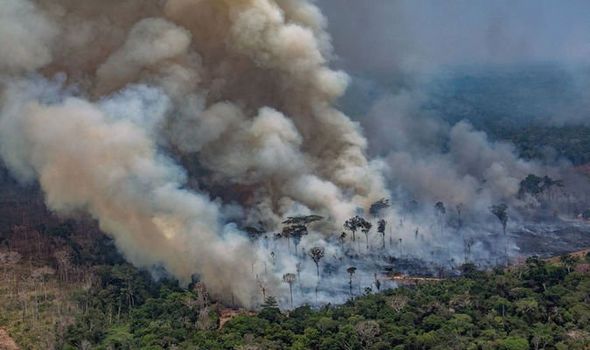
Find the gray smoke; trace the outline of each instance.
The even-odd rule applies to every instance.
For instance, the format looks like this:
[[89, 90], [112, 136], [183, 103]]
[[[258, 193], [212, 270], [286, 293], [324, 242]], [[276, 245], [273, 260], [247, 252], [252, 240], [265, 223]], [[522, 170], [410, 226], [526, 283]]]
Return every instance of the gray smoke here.
[[[396, 256], [412, 254], [439, 264], [457, 263], [478, 258], [476, 263], [493, 264], [502, 260], [502, 252], [496, 248], [505, 238], [497, 235], [501, 227], [489, 208], [502, 202], [509, 206], [509, 234], [519, 234], [542, 220], [558, 222], [562, 217], [567, 223], [587, 205], [588, 181], [564, 159], [555, 159], [552, 150], [548, 150], [546, 159], [524, 160], [512, 144], [491, 137], [474, 125], [488, 117], [504, 116], [504, 125], [588, 125], [588, 47], [585, 35], [589, 30], [586, 18], [590, 10], [587, 2], [575, 1], [566, 7], [552, 1], [434, 1], [376, 0], [371, 2], [318, 0], [329, 20], [338, 65], [354, 74], [351, 89], [340, 102], [361, 124], [368, 137], [370, 155], [384, 160], [386, 180], [393, 196], [393, 209], [382, 214], [392, 225], [392, 244], [387, 245]], [[519, 196], [520, 182], [530, 174], [564, 180], [565, 186], [539, 198]], [[437, 202], [445, 204], [446, 212], [442, 215], [434, 209]], [[517, 245], [510, 241], [509, 255], [519, 255]], [[470, 89], [469, 101], [457, 92]], [[476, 78], [486, 88], [474, 89]], [[378, 235], [372, 244], [379, 244]], [[540, 231], [550, 230], [537, 226]]]
[[[339, 64], [354, 74], [353, 88], [341, 103], [357, 117], [368, 135], [370, 155], [385, 158], [388, 165], [387, 176], [393, 190], [427, 205], [442, 201], [453, 206], [461, 203], [483, 212], [496, 202], [513, 202], [521, 180], [529, 174], [548, 175], [560, 178], [570, 176], [567, 162], [547, 164], [540, 160], [527, 161], [520, 158], [516, 149], [508, 143], [494, 140], [465, 121], [447, 121], [448, 114], [480, 118], [478, 106], [463, 104], [453, 97], [449, 81], [454, 75], [471, 77], [478, 74], [487, 77], [496, 73], [494, 82], [503, 77], [507, 81], [500, 88], [515, 84], [512, 94], [520, 94], [526, 105], [511, 105], [509, 101], [495, 99], [493, 88], [487, 89], [491, 96], [481, 96], [478, 101], [502, 104], [514, 109], [507, 117], [517, 116], [518, 123], [583, 124], [588, 123], [587, 70], [581, 69], [588, 63], [587, 44], [582, 34], [589, 27], [585, 19], [590, 9], [587, 3], [575, 0], [568, 8], [550, 1], [521, 1], [517, 4], [505, 1], [494, 2], [449, 0], [420, 2], [400, 0], [391, 1], [377, 0], [370, 3], [354, 1], [319, 0], [319, 4], [328, 16]], [[509, 67], [531, 67], [546, 62], [552, 62], [559, 67], [559, 88], [535, 75], [547, 72], [531, 69], [530, 73], [520, 73], [523, 79], [539, 79], [527, 86], [511, 77]], [[568, 90], [560, 100], [551, 95], [560, 95], [555, 89]], [[455, 104], [445, 107], [444, 113], [437, 108], [437, 103]], [[434, 100], [437, 94], [445, 97], [442, 102]], [[491, 84], [489, 80], [482, 80], [482, 84]], [[362, 25], [363, 31], [355, 29]]]
[[587, 63], [590, 52], [587, 37], [590, 25], [586, 19], [590, 12], [590, 5], [584, 0], [569, 1], [567, 6], [551, 0], [521, 0], [517, 2], [506, 0], [493, 1], [477, 0], [472, 1], [458, 0], [429, 0], [418, 2], [410, 0], [376, 0], [369, 2], [350, 0], [318, 0], [318, 4], [328, 17], [336, 51], [343, 65], [355, 72], [363, 72], [386, 78], [397, 72], [421, 72], [446, 66], [542, 62]]
[[443, 121], [422, 111], [418, 105], [422, 102], [412, 94], [402, 94], [395, 96], [388, 96], [381, 99], [375, 104], [365, 120], [368, 132], [375, 147], [374, 153], [383, 154], [389, 166], [388, 175], [394, 188], [399, 188], [419, 201], [429, 205], [439, 201], [454, 206], [463, 203], [484, 212], [491, 205], [497, 202], [510, 200], [518, 193], [520, 181], [530, 174], [544, 174], [552, 170], [535, 162], [521, 160], [510, 144], [490, 141], [484, 132], [476, 131], [468, 122], [461, 122], [451, 126]]
[[[353, 90], [342, 104], [349, 107], [349, 100], [368, 95], [355, 104], [370, 104], [375, 96], [385, 91], [397, 93], [400, 89], [420, 90], [421, 95], [438, 88], [449, 97], [445, 104], [461, 104], [453, 93], [453, 86], [435, 86], [450, 76], [459, 76], [459, 84], [466, 78], [479, 77], [486, 88], [473, 91], [471, 97], [477, 93], [482, 94], [479, 105], [498, 104], [494, 109], [505, 115], [507, 119], [527, 125], [532, 122], [561, 126], [588, 124], [590, 73], [589, 66], [590, 48], [587, 37], [590, 27], [586, 19], [590, 14], [590, 5], [584, 0], [570, 1], [566, 7], [561, 3], [549, 0], [494, 1], [428, 0], [419, 2], [408, 0], [378, 0], [367, 2], [348, 0], [319, 0], [318, 3], [328, 17], [338, 64], [354, 76]], [[459, 109], [451, 112], [464, 115], [466, 111]], [[480, 112], [477, 107], [473, 114]], [[358, 107], [349, 109], [354, 112]]]

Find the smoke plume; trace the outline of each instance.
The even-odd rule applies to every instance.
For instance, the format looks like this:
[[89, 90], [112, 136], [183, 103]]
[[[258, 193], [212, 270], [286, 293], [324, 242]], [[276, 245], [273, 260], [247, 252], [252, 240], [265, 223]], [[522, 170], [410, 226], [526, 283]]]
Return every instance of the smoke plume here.
[[42, 187], [48, 207], [66, 216], [82, 212], [90, 214], [115, 241], [128, 260], [140, 267], [161, 266], [185, 283], [196, 274], [219, 297], [228, 299], [232, 294], [246, 306], [255, 300], [255, 282], [249, 270], [270, 260], [244, 238], [235, 225], [264, 225], [264, 230], [275, 230], [286, 215], [311, 212], [327, 217], [334, 226], [386, 194], [378, 163], [370, 162], [365, 156], [367, 145], [358, 125], [333, 107], [335, 102], [343, 93], [349, 81], [345, 73], [329, 69], [331, 46], [325, 19], [313, 3], [301, 0], [211, 0], [53, 1], [11, 0], [0, 3], [0, 72], [1, 76], [0, 155], [13, 174], [24, 183], [37, 181]]

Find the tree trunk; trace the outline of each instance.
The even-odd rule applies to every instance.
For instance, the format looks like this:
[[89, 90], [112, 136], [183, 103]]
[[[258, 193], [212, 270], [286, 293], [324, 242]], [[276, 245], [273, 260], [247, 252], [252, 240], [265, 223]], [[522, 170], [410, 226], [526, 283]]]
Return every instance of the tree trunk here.
[[508, 258], [508, 241], [506, 233], [506, 227], [504, 224], [503, 228], [504, 238], [504, 252], [505, 260], [505, 264], [507, 267], [509, 263]]

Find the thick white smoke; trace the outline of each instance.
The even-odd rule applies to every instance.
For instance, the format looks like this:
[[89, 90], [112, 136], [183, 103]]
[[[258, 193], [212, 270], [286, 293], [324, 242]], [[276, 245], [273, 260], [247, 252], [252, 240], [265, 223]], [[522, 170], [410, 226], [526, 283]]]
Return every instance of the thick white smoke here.
[[490, 140], [485, 132], [476, 130], [466, 120], [452, 125], [421, 107], [425, 101], [418, 91], [406, 91], [394, 96], [387, 94], [375, 103], [364, 121], [372, 141], [372, 152], [383, 156], [387, 164], [387, 175], [392, 187], [402, 191], [404, 195], [430, 207], [439, 200], [453, 207], [460, 204], [466, 206], [465, 211], [486, 213], [491, 205], [502, 202], [514, 205], [522, 205], [517, 198], [521, 181], [529, 174], [549, 175], [558, 178], [565, 176], [564, 169], [558, 164], [550, 165], [544, 164], [540, 161], [521, 159], [513, 144]]
[[[93, 104], [81, 99], [69, 97], [62, 99], [57, 94], [49, 95], [54, 87], [44, 86], [43, 91], [36, 91], [43, 82], [30, 81], [25, 83], [15, 83], [5, 92], [0, 127], [2, 156], [16, 175], [23, 179], [36, 178], [45, 192], [48, 207], [66, 215], [82, 209], [97, 218], [102, 229], [113, 234], [118, 245], [131, 261], [140, 266], [149, 267], [160, 264], [183, 281], [188, 282], [195, 271], [216, 291], [235, 291], [242, 300], [249, 301], [251, 291], [242, 276], [247, 270], [243, 262], [254, 258], [240, 237], [224, 230], [219, 220], [219, 207], [210, 201], [207, 195], [181, 189], [185, 180], [184, 172], [158, 152], [149, 127], [160, 121], [167, 99], [153, 91], [144, 89], [128, 91], [104, 104]], [[47, 98], [54, 100], [46, 104], [39, 102]], [[143, 101], [150, 97], [161, 100]]]
[[[268, 261], [225, 219], [238, 216], [241, 225], [264, 223], [266, 230], [274, 230], [285, 216], [297, 213], [317, 213], [338, 224], [361, 208], [386, 195], [379, 164], [368, 161], [365, 155], [367, 144], [358, 125], [333, 107], [335, 101], [345, 91], [348, 76], [327, 67], [331, 46], [324, 19], [317, 7], [305, 0], [213, 0], [51, 1], [8, 0], [0, 3], [0, 72], [1, 76], [0, 155], [13, 174], [24, 181], [39, 181], [51, 209], [66, 214], [85, 212], [97, 219], [102, 229], [115, 238], [118, 246], [132, 263], [143, 267], [162, 266], [184, 282], [196, 274], [220, 297], [236, 296], [242, 304], [251, 304], [255, 298], [253, 271]], [[176, 160], [182, 159], [187, 171]]]
[[0, 52], [0, 73], [14, 72], [15, 73], [30, 72], [47, 64], [51, 61], [51, 49], [58, 30], [56, 26], [39, 11], [34, 5], [28, 1], [14, 0], [7, 0], [2, 2], [0, 9], [0, 44], [3, 48]]

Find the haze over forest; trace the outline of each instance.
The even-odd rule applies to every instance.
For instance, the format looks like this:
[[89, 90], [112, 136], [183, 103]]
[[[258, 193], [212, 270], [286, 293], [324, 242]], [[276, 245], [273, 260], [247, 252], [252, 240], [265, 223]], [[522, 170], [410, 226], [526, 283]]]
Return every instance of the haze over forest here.
[[[385, 348], [369, 340], [371, 331], [404, 348], [432, 348], [447, 322], [427, 323], [426, 299], [439, 297], [449, 310], [431, 313], [461, 325], [465, 344], [481, 335], [470, 322], [492, 312], [503, 320], [477, 349], [534, 348], [566, 344], [568, 331], [590, 339], [585, 309], [570, 298], [556, 317], [539, 276], [551, 279], [551, 286], [567, 285], [577, 290], [586, 264], [584, 255], [546, 264], [544, 260], [590, 247], [590, 4], [585, 1], [509, 0], [365, 0], [2, 0], [0, 6], [0, 264], [3, 268], [0, 301], [8, 305], [0, 314], [0, 349], [5, 330], [24, 348], [169, 348], [173, 346], [230, 349], [254, 344], [255, 348]], [[418, 288], [412, 316], [401, 316], [409, 297], [399, 285], [420, 281], [453, 290], [507, 273], [514, 266], [520, 273], [507, 275], [507, 286], [530, 289], [528, 304], [511, 291], [498, 291], [503, 300], [487, 309], [462, 305], [469, 318], [452, 316], [449, 293]], [[331, 317], [330, 332], [355, 339], [352, 344], [318, 345], [309, 324], [289, 326], [291, 309], [303, 312], [302, 318]], [[526, 330], [519, 320], [526, 319], [558, 329], [550, 341]], [[396, 316], [366, 312], [363, 302], [389, 304]], [[235, 324], [263, 323], [264, 333], [254, 335]], [[283, 339], [268, 339], [272, 323], [283, 328]], [[403, 339], [388, 335], [394, 318]], [[171, 326], [175, 311], [183, 315], [184, 325]], [[230, 321], [230, 335], [215, 331]], [[344, 317], [353, 308], [363, 319]], [[472, 290], [475, 300], [487, 293]]]

